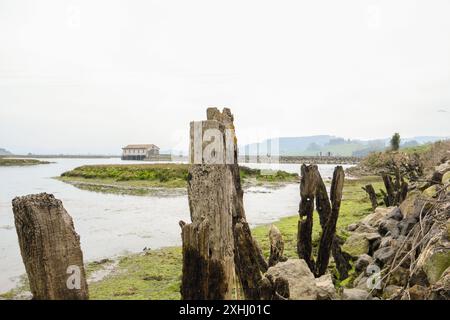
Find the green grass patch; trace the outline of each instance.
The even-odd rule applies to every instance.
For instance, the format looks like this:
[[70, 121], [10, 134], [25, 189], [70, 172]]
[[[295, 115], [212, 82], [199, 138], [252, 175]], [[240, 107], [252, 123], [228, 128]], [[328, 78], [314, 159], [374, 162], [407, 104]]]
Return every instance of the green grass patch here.
[[151, 250], [139, 255], [133, 255], [121, 258], [116, 271], [102, 280], [89, 284], [90, 299], [111, 300], [126, 300], [130, 299], [137, 300], [176, 300], [180, 299], [182, 256], [180, 247], [171, 247], [157, 250]]
[[[137, 165], [94, 165], [82, 166], [66, 172], [56, 179], [65, 182], [70, 183], [82, 189], [93, 191], [122, 194], [143, 195], [153, 194], [152, 188], [186, 188], [189, 174], [189, 164], [139, 164]], [[255, 181], [257, 184], [272, 183], [277, 183], [298, 182], [299, 179], [298, 174], [281, 171], [264, 171], [257, 169], [253, 169], [246, 167], [240, 167], [240, 174], [243, 182]]]
[[51, 163], [47, 161], [43, 161], [35, 159], [23, 159], [5, 158], [1, 158], [0, 156], [0, 166], [28, 166], [44, 164], [48, 164]]

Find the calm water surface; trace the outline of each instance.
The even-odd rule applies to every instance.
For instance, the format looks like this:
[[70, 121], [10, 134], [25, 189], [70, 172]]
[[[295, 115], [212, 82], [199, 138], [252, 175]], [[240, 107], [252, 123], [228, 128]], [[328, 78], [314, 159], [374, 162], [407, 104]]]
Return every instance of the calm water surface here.
[[[189, 212], [187, 196], [159, 197], [149, 197], [105, 194], [81, 190], [52, 178], [78, 166], [92, 164], [105, 164], [134, 163], [129, 161], [124, 162], [119, 159], [48, 159], [52, 164], [23, 167], [0, 167], [0, 292], [6, 291], [14, 287], [25, 270], [23, 265], [14, 224], [11, 201], [14, 197], [43, 192], [52, 193], [57, 198], [63, 201], [64, 206], [73, 218], [76, 230], [80, 236], [85, 262], [140, 251], [144, 248], [157, 248], [180, 244], [180, 229], [178, 225], [179, 220], [189, 221]], [[247, 219], [251, 225], [266, 224], [283, 217], [297, 214], [299, 198], [299, 185], [293, 184], [276, 189], [260, 187], [252, 187], [246, 190], [244, 200]], [[281, 164], [273, 168], [291, 172], [299, 172], [300, 165], [288, 164]], [[319, 170], [324, 178], [331, 177], [335, 165], [320, 165]], [[253, 168], [267, 169], [271, 167], [263, 164], [245, 164]]]

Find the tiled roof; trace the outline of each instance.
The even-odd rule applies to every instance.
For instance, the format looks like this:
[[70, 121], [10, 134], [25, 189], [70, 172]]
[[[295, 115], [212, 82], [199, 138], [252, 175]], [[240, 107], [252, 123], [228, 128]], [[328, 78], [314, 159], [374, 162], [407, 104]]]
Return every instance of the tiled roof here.
[[156, 145], [152, 144], [132, 144], [124, 147], [121, 149], [150, 149], [154, 148], [159, 149]]

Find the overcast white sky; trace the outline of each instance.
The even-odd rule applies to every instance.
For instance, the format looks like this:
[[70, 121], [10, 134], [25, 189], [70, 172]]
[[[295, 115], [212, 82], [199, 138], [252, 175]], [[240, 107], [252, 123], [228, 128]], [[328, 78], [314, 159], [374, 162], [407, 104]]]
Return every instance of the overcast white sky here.
[[229, 0], [225, 1], [203, 0], [163, 0], [159, 1], [77, 0], [0, 0], [0, 146], [15, 152], [119, 153], [122, 146], [129, 143], [156, 143], [163, 149], [184, 149], [190, 121], [204, 119], [206, 106], [229, 106], [235, 115], [240, 144], [272, 136], [296, 136], [331, 134], [348, 138], [382, 138], [398, 131], [404, 136], [427, 135], [450, 135], [450, 0], [421, 1], [403, 0], [374, 1], [356, 0], [339, 1], [331, 0], [297, 1]]

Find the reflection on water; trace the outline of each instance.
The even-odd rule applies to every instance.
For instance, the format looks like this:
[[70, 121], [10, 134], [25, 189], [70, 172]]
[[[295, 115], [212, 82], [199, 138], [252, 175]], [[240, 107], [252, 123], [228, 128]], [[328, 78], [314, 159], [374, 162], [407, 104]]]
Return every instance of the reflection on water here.
[[[57, 198], [63, 201], [64, 206], [73, 218], [76, 230], [80, 235], [85, 262], [132, 252], [140, 252], [144, 247], [155, 248], [180, 244], [180, 229], [178, 225], [179, 220], [189, 221], [189, 211], [186, 195], [170, 197], [151, 197], [105, 194], [81, 190], [52, 178], [78, 166], [92, 164], [104, 164], [133, 163], [129, 161], [124, 162], [119, 159], [50, 159], [51, 164], [26, 167], [0, 167], [0, 292], [4, 292], [15, 286], [19, 276], [25, 272], [21, 257], [14, 225], [11, 201], [15, 196], [44, 192], [51, 193]], [[246, 190], [244, 201], [248, 221], [252, 225], [274, 222], [281, 217], [297, 214], [299, 197], [298, 185], [292, 184], [284, 187], [272, 189], [260, 187], [252, 187]], [[276, 169], [299, 173], [299, 165], [289, 164], [280, 164]], [[323, 178], [331, 177], [334, 165], [319, 165]], [[245, 164], [250, 167], [268, 169], [266, 164]]]

